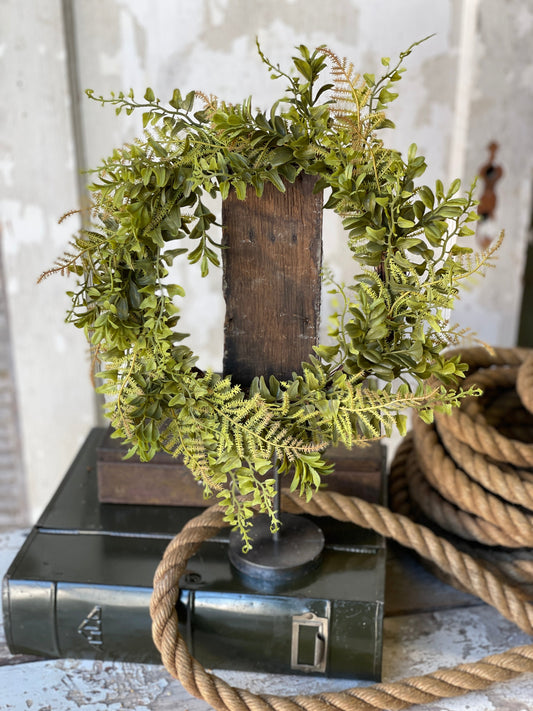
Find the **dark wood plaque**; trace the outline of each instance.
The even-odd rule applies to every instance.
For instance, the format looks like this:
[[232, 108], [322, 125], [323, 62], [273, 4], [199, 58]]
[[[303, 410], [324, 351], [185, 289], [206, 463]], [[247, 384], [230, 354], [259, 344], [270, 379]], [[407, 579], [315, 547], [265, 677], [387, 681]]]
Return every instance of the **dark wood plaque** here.
[[234, 193], [224, 201], [222, 210], [223, 238], [224, 296], [226, 303], [224, 362], [224, 374], [231, 374], [234, 382], [247, 387], [255, 375], [274, 375], [281, 380], [290, 378], [293, 371], [300, 371], [302, 361], [307, 360], [317, 342], [319, 328], [322, 250], [322, 193], [313, 194], [315, 177], [305, 175], [299, 177], [294, 184], [287, 184], [285, 194], [268, 183], [260, 199], [252, 188], [248, 188], [246, 200], [238, 200]]
[[[216, 498], [206, 499], [203, 494], [203, 487], [198, 484], [184, 464], [181, 457], [175, 458], [160, 451], [150, 462], [141, 462], [137, 456], [124, 460], [128, 448], [112, 437], [109, 427], [97, 448], [97, 464], [98, 498], [103, 503], [170, 506], [182, 506], [203, 507], [216, 503]], [[371, 502], [383, 503], [384, 448], [378, 441], [369, 446], [348, 451], [342, 446], [327, 449], [326, 457], [334, 464], [335, 472], [325, 480], [328, 490], [359, 497]], [[289, 476], [281, 485], [288, 487], [292, 481]]]

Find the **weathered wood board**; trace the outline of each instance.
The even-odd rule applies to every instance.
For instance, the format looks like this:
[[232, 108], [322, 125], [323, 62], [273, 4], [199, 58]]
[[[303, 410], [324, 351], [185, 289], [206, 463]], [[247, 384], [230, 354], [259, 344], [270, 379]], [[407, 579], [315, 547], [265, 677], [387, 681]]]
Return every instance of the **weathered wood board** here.
[[274, 375], [281, 380], [289, 378], [293, 371], [298, 371], [317, 343], [319, 327], [322, 253], [322, 193], [314, 194], [315, 177], [304, 175], [287, 186], [284, 194], [268, 183], [261, 198], [257, 197], [253, 189], [248, 188], [246, 201], [239, 200], [232, 192], [224, 202], [222, 210], [223, 240], [224, 296], [226, 303], [224, 363], [224, 373], [232, 374], [233, 380], [247, 387], [255, 375]]
[[[203, 489], [193, 478], [180, 457], [176, 458], [164, 453], [158, 453], [151, 462], [142, 462], [136, 457], [124, 461], [127, 448], [111, 436], [110, 428], [97, 449], [97, 469], [99, 500], [103, 503], [174, 506], [206, 506], [216, 502], [216, 498], [204, 499]], [[325, 482], [329, 490], [352, 496], [358, 496], [370, 502], [382, 502], [382, 479], [384, 471], [384, 447], [377, 442], [363, 449], [355, 448], [350, 451], [341, 446], [328, 450], [327, 457], [335, 464], [335, 471]], [[283, 485], [289, 486], [290, 478]]]

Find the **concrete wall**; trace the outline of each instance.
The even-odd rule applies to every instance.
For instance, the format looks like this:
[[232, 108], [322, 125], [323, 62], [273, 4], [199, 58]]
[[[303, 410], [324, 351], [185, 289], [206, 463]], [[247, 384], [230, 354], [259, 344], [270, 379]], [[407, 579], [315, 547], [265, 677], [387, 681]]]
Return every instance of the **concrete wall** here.
[[[57, 276], [36, 288], [35, 277], [59, 255], [76, 225], [75, 219], [58, 226], [57, 217], [80, 202], [78, 169], [94, 166], [117, 145], [141, 131], [140, 117], [116, 118], [113, 111], [89, 101], [81, 92], [89, 87], [102, 94], [132, 87], [141, 95], [148, 84], [162, 97], [170, 96], [173, 88], [200, 89], [234, 102], [252, 94], [256, 106], [268, 105], [284, 86], [270, 80], [255, 52], [256, 35], [270, 58], [287, 66], [295, 44], [325, 44], [366, 71], [379, 72], [381, 55], [396, 56], [412, 42], [436, 33], [410, 57], [393, 114], [398, 127], [390, 140], [403, 151], [414, 140], [430, 162], [426, 180], [463, 178], [468, 184], [486, 158], [486, 144], [495, 139], [501, 146], [497, 157], [506, 171], [498, 189], [497, 226], [506, 225], [508, 236], [496, 268], [467, 294], [453, 317], [494, 345], [512, 345], [516, 336], [526, 236], [531, 212], [533, 137], [530, 127], [533, 110], [533, 0], [401, 0], [338, 0], [333, 4], [316, 0], [124, 0], [4, 1], [0, 3], [0, 65], [3, 109], [0, 116], [0, 214], [23, 457], [31, 517], [43, 506], [98, 412], [88, 378], [88, 358], [81, 334], [63, 324], [66, 282]], [[191, 345], [200, 354], [203, 365], [221, 366], [223, 306], [219, 274], [202, 283], [190, 269], [177, 277], [190, 295], [183, 324], [192, 332]], [[325, 215], [325, 258], [341, 278], [350, 279], [354, 271], [346, 260], [343, 233], [331, 215]]]

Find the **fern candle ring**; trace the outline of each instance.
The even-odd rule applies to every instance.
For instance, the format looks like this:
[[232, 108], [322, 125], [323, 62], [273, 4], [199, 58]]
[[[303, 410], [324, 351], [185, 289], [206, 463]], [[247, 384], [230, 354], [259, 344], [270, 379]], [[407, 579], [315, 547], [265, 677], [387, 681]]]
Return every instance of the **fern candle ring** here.
[[[259, 55], [274, 79], [285, 79], [288, 88], [267, 112], [253, 109], [250, 98], [235, 106], [194, 91], [184, 96], [177, 88], [166, 106], [148, 88], [141, 102], [132, 93], [90, 98], [115, 107], [116, 113], [142, 111], [144, 137], [115, 151], [96, 171], [88, 225], [73, 238], [72, 247], [50, 271], [74, 273], [78, 278], [67, 320], [84, 330], [103, 368], [101, 392], [108, 394], [107, 413], [115, 431], [144, 461], [161, 449], [182, 456], [196, 479], [221, 501], [228, 523], [240, 530], [245, 548], [249, 546], [247, 532], [254, 509], [269, 514], [274, 530], [278, 524], [273, 504], [274, 482], [268, 475], [274, 459], [281, 475], [291, 477], [291, 488], [309, 499], [331, 469], [324, 452], [329, 444], [356, 446], [406, 426], [405, 407], [412, 407], [430, 421], [434, 409], [449, 410], [466, 394], [456, 387], [466, 368], [456, 353], [448, 357], [443, 350], [461, 335], [446, 322], [445, 313], [457, 296], [462, 280], [479, 269], [492, 253], [476, 259], [454, 239], [473, 234], [467, 223], [477, 219], [473, 190], [458, 198], [459, 180], [446, 189], [439, 180], [433, 188], [414, 185], [427, 166], [413, 143], [405, 159], [381, 140], [379, 130], [394, 126], [385, 114], [413, 45], [394, 64], [383, 58], [384, 76], [362, 75], [324, 46], [312, 51], [300, 45], [289, 72], [271, 63], [258, 46]], [[183, 286], [168, 283], [169, 268], [177, 258], [199, 266], [201, 277], [220, 264], [220, 247], [210, 232], [217, 219], [206, 203], [206, 196], [244, 199], [249, 188], [260, 197], [268, 183], [282, 192], [301, 175], [314, 176], [316, 190], [328, 193], [324, 207], [340, 214], [357, 273], [351, 285], [338, 284], [327, 272], [324, 277], [342, 306], [331, 318], [330, 343], [317, 345], [298, 371], [281, 380], [269, 373], [257, 374], [247, 389], [231, 378], [197, 369], [195, 356], [178, 330], [179, 309], [174, 300], [184, 295]]]

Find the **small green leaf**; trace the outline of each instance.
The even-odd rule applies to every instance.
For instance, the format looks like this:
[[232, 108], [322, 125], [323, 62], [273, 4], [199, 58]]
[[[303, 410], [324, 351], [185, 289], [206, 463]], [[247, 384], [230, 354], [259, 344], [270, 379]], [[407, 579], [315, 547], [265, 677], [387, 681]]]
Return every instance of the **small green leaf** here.
[[184, 111], [189, 112], [191, 111], [193, 107], [196, 94], [194, 90], [193, 90], [189, 92], [188, 92], [186, 96], [182, 102], [182, 107]]
[[422, 421], [427, 424], [432, 424], [434, 420], [434, 411], [431, 409], [423, 409], [418, 412], [419, 417]]
[[292, 151], [288, 148], [281, 147], [276, 149], [271, 153], [269, 155], [269, 162], [273, 167], [277, 167], [286, 163], [291, 160], [293, 156]]
[[237, 198], [240, 200], [245, 200], [246, 198], [247, 184], [242, 180], [233, 180], [233, 186], [236, 192]]
[[461, 180], [459, 179], [455, 179], [452, 183], [449, 189], [447, 196], [447, 198], [451, 198], [452, 196], [458, 192], [461, 186]]
[[169, 298], [172, 298], [176, 296], [185, 297], [185, 291], [183, 287], [179, 285], [170, 284], [165, 286]]
[[367, 226], [366, 228], [366, 232], [372, 239], [372, 240], [381, 242], [387, 231], [385, 227], [377, 229]]
[[182, 101], [181, 93], [179, 89], [174, 89], [172, 98], [169, 102], [170, 106], [177, 110], [181, 109]]
[[402, 228], [402, 229], [406, 229], [414, 227], [415, 223], [411, 220], [406, 219], [400, 216], [399, 218], [398, 216], [397, 222], [398, 226]]
[[405, 436], [407, 432], [408, 417], [404, 414], [398, 413], [395, 417], [395, 421], [398, 431], [401, 436]]

